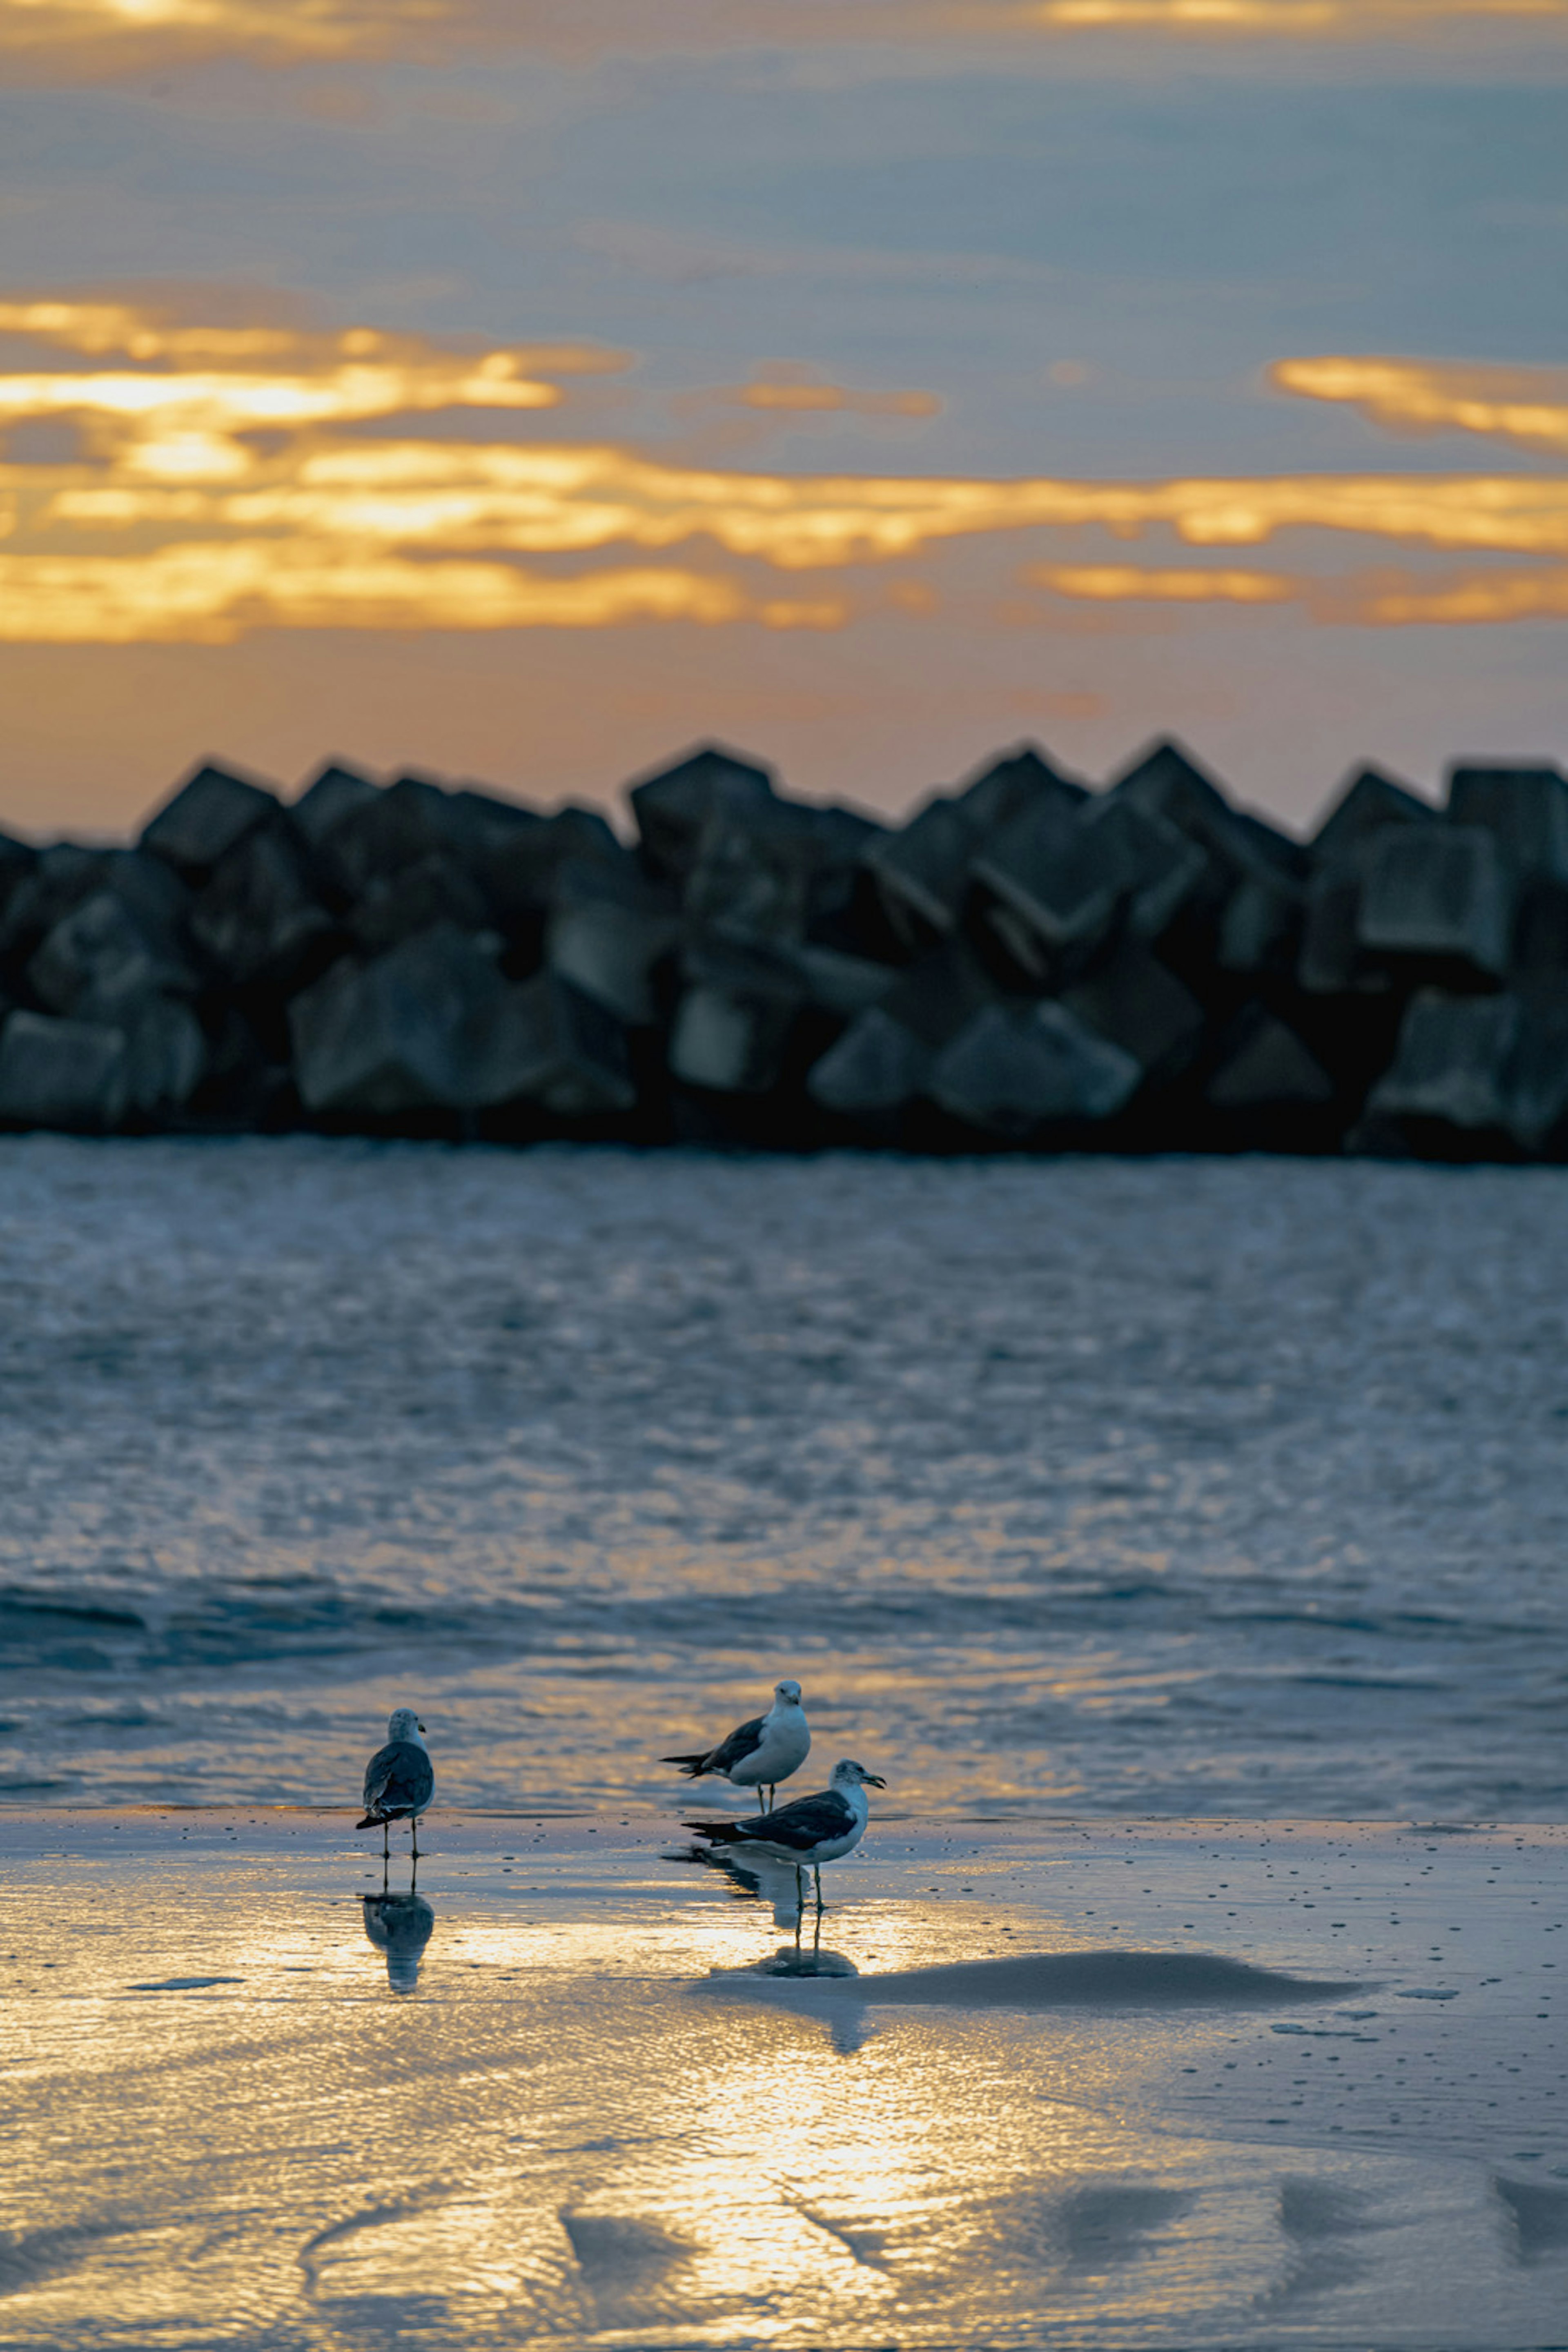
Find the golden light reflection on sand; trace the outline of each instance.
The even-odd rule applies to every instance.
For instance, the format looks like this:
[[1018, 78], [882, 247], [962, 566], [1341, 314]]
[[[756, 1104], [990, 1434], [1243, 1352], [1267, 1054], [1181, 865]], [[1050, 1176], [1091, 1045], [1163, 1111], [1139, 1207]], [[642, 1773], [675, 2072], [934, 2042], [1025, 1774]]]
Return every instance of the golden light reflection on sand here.
[[[0, 368], [0, 637], [16, 642], [226, 641], [255, 628], [610, 628], [644, 621], [838, 630], [857, 610], [845, 591], [773, 593], [765, 575], [882, 566], [966, 539], [1089, 530], [1125, 542], [1159, 533], [1192, 549], [1259, 547], [1288, 532], [1326, 532], [1436, 551], [1568, 559], [1568, 475], [1375, 473], [1127, 481], [775, 472], [681, 463], [630, 443], [521, 438], [526, 413], [560, 405], [563, 377], [624, 367], [625, 354], [568, 346], [513, 346], [469, 352], [362, 327], [331, 334], [285, 326], [185, 322], [126, 303], [37, 298], [0, 305], [0, 333], [71, 352], [74, 366]], [[1364, 625], [1522, 617], [1560, 609], [1552, 578], [1334, 581], [1311, 572], [1176, 566], [1150, 562], [1048, 562], [1026, 575], [1062, 596], [1107, 604], [1271, 605], [1300, 598], [1316, 616]], [[1568, 447], [1568, 399], [1553, 409], [1532, 372], [1492, 372], [1491, 394], [1417, 362], [1290, 359], [1274, 371], [1279, 389], [1359, 403], [1383, 421], [1444, 421]], [[715, 394], [764, 412], [926, 415], [937, 403], [929, 393], [858, 391], [787, 375]], [[448, 437], [409, 437], [386, 428], [419, 412], [446, 419]], [[568, 576], [521, 566], [515, 558], [566, 558], [589, 565]], [[478, 412], [507, 418], [505, 439], [479, 425]]]

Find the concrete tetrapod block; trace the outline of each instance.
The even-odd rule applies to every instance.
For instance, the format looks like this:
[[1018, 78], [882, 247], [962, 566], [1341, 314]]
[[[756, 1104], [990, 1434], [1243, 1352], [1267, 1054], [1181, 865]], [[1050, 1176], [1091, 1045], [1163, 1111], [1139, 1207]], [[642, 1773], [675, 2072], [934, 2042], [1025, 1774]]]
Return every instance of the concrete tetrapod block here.
[[110, 853], [64, 841], [43, 848], [26, 874], [14, 886], [0, 914], [0, 962], [23, 966], [58, 921], [93, 890], [105, 885], [110, 866]]
[[1568, 884], [1545, 876], [1529, 878], [1521, 887], [1515, 919], [1510, 955], [1510, 978], [1523, 989], [1556, 986], [1568, 981]]
[[1089, 786], [1057, 769], [1035, 745], [1026, 743], [988, 763], [959, 789], [956, 803], [981, 833], [990, 833], [1012, 822], [1034, 807], [1046, 803], [1072, 806], [1089, 799]]
[[4, 910], [13, 892], [33, 870], [39, 854], [31, 845], [0, 831], [0, 914]]
[[630, 856], [616, 860], [568, 859], [559, 868], [542, 944], [546, 966], [630, 1027], [652, 1026], [659, 1015], [653, 978], [660, 962], [673, 955], [680, 935], [679, 913], [673, 891], [647, 878]]
[[542, 943], [546, 915], [557, 897], [559, 877], [566, 866], [598, 865], [622, 872], [641, 873], [636, 856], [619, 843], [605, 818], [597, 812], [569, 806], [510, 829], [504, 840], [493, 841], [468, 869], [482, 888], [497, 923], [511, 942]]
[[685, 990], [677, 1007], [668, 1045], [669, 1075], [684, 1084], [719, 1093], [756, 1096], [769, 1092], [779, 1080], [795, 1027], [808, 1002], [804, 979], [792, 955], [755, 945], [745, 947], [709, 936], [689, 942], [680, 960]]
[[806, 1078], [806, 1091], [821, 1108], [844, 1117], [880, 1120], [905, 1108], [925, 1091], [934, 1058], [932, 1051], [879, 1005], [861, 1012], [834, 1045], [814, 1064]]
[[206, 1038], [189, 1005], [165, 996], [148, 997], [125, 1016], [127, 1107], [149, 1120], [185, 1108], [208, 1071], [209, 1055]]
[[972, 815], [952, 797], [938, 794], [928, 801], [901, 830], [878, 839], [865, 850], [864, 858], [895, 930], [911, 946], [954, 930], [970, 884], [970, 860], [983, 835]]
[[1307, 890], [1296, 972], [1298, 985], [1308, 994], [1338, 994], [1352, 991], [1386, 992], [1391, 984], [1387, 971], [1363, 951], [1359, 932], [1364, 857], [1347, 855], [1321, 867], [1312, 877]]
[[772, 772], [715, 744], [702, 746], [673, 766], [645, 778], [630, 788], [628, 798], [647, 862], [653, 871], [677, 881], [683, 880], [695, 859], [699, 839], [710, 819], [722, 808], [742, 814], [774, 799]]
[[374, 780], [358, 770], [330, 761], [318, 772], [287, 812], [298, 831], [312, 851], [319, 849], [328, 834], [353, 810], [366, 805], [378, 797], [382, 787]]
[[437, 1108], [468, 1110], [490, 1098], [493, 1033], [507, 989], [492, 953], [449, 925], [439, 925], [363, 965], [345, 957], [289, 1003], [289, 1017], [300, 1096], [307, 1109], [321, 1115], [386, 1118]]
[[1307, 847], [1314, 866], [1341, 862], [1373, 833], [1388, 824], [1418, 824], [1442, 823], [1441, 814], [1434, 805], [1373, 767], [1363, 767], [1352, 774]]
[[270, 824], [257, 827], [218, 862], [190, 909], [190, 936], [225, 980], [240, 987], [264, 982], [286, 988], [302, 982], [328, 951], [337, 929], [316, 890], [305, 848], [292, 824]]
[[883, 837], [883, 828], [848, 810], [770, 800], [721, 804], [710, 813], [700, 834], [685, 884], [681, 905], [689, 920], [739, 938], [786, 942], [803, 940], [814, 917], [847, 901], [862, 853]]
[[1421, 990], [1406, 1008], [1394, 1065], [1370, 1093], [1366, 1108], [1369, 1118], [1437, 1123], [1465, 1132], [1506, 1129], [1509, 1122], [1509, 1069], [1521, 1025], [1521, 1002], [1513, 995], [1457, 996], [1436, 990]]
[[1457, 764], [1450, 772], [1447, 812], [1452, 826], [1483, 826], [1495, 837], [1510, 871], [1515, 877], [1540, 875], [1568, 882], [1568, 781], [1554, 765], [1521, 767], [1498, 763]]
[[1335, 1089], [1331, 1078], [1295, 1032], [1261, 1006], [1256, 1006], [1237, 1024], [1228, 1049], [1204, 1092], [1211, 1107], [1226, 1111], [1259, 1111], [1324, 1107], [1333, 1099]]
[[199, 883], [249, 831], [278, 814], [280, 805], [275, 793], [213, 764], [203, 765], [151, 819], [141, 835], [141, 846], [169, 863], [188, 880]]
[[362, 950], [373, 956], [442, 922], [473, 934], [489, 930], [491, 908], [479, 885], [450, 853], [437, 849], [392, 873], [373, 879], [346, 919], [346, 928]]
[[198, 982], [189, 965], [164, 942], [153, 939], [136, 922], [117, 892], [104, 887], [92, 893], [57, 923], [27, 964], [27, 977], [34, 992], [50, 1011], [62, 1014], [79, 1013], [85, 1018], [115, 1020], [124, 1005], [162, 991], [194, 991]]
[[808, 942], [794, 950], [790, 960], [800, 974], [810, 1001], [826, 1011], [849, 1019], [883, 1003], [902, 978], [902, 969]]
[[1521, 998], [1521, 1018], [1509, 1064], [1506, 1085], [1508, 1129], [1517, 1143], [1531, 1155], [1568, 1156], [1568, 984], [1560, 982], [1554, 988], [1532, 992]]
[[1511, 893], [1495, 837], [1482, 827], [1433, 826], [1384, 828], [1373, 836], [1368, 847], [1357, 925], [1358, 945], [1377, 956], [1451, 961], [1487, 976], [1499, 977], [1507, 970], [1511, 924]]
[[1145, 1075], [1172, 1073], [1190, 1060], [1204, 1034], [1205, 1014], [1196, 999], [1158, 960], [1142, 941], [1131, 936], [1123, 939], [1108, 960], [1061, 996], [1060, 1003], [1092, 1032], [1131, 1056]]
[[[1042, 978], [1059, 959], [1086, 951], [1107, 936], [1123, 907], [1134, 929], [1145, 939], [1160, 936], [1205, 868], [1205, 855], [1162, 818], [1145, 814], [1133, 803], [1102, 798], [1075, 805], [1042, 801], [984, 845], [973, 860], [972, 873], [1003, 905], [1034, 942], [1033, 967]], [[1010, 948], [1018, 952], [1018, 934], [1011, 928], [1005, 936]]]
[[1269, 971], [1288, 975], [1296, 966], [1304, 927], [1306, 895], [1302, 887], [1286, 876], [1251, 876], [1240, 881], [1226, 901], [1221, 919], [1216, 948], [1216, 961], [1221, 971], [1256, 975]]
[[1095, 1034], [1061, 1005], [1047, 1002], [1029, 1006], [994, 1005], [980, 1013], [934, 1061], [926, 1091], [939, 1108], [966, 1125], [1008, 1139], [1021, 1139], [1050, 1125], [1105, 1120], [1125, 1106], [1142, 1080], [1142, 1070], [1133, 1057]]
[[434, 782], [406, 774], [366, 799], [351, 803], [318, 837], [314, 847], [324, 872], [349, 900], [359, 901], [374, 883], [437, 852], [454, 850], [464, 839], [463, 826], [449, 814], [447, 794]]
[[56, 1018], [18, 1010], [8, 1014], [0, 1032], [0, 1124], [92, 1133], [112, 1132], [123, 1122], [129, 1097], [126, 1037], [120, 1027]]
[[994, 992], [967, 945], [956, 938], [937, 946], [903, 971], [885, 969], [887, 980], [876, 1003], [860, 1008], [841, 1038], [814, 1064], [806, 1081], [808, 1094], [823, 1108], [840, 1115], [882, 1121], [921, 1097], [936, 1057], [979, 1013], [996, 1002]]
[[556, 971], [545, 971], [525, 983], [508, 988], [490, 1022], [476, 1082], [478, 1105], [490, 1109], [525, 1102], [564, 1120], [628, 1113], [637, 1102], [623, 1027], [611, 1013]]

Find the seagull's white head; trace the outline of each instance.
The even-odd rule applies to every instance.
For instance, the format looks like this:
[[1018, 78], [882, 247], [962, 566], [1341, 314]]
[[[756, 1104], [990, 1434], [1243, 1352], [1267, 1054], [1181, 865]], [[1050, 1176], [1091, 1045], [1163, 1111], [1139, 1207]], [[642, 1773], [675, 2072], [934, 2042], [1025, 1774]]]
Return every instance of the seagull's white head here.
[[425, 1727], [413, 1708], [400, 1707], [393, 1712], [388, 1722], [388, 1744], [416, 1739], [424, 1731]]
[[862, 1786], [882, 1789], [887, 1785], [882, 1778], [869, 1772], [859, 1763], [852, 1759], [842, 1759], [834, 1765], [830, 1779], [834, 1786]]
[[794, 1679], [784, 1679], [774, 1685], [774, 1696], [776, 1700], [786, 1705], [799, 1705], [802, 1698], [801, 1685]]

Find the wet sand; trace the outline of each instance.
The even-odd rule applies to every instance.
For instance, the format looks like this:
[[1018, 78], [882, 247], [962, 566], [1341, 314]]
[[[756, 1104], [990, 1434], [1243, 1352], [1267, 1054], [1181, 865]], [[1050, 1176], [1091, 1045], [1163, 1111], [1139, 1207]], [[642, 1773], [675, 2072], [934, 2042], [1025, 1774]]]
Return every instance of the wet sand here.
[[1563, 2342], [1568, 2302], [1568, 2065], [1558, 1979], [1568, 1968], [1568, 1830], [1311, 1824], [906, 1822], [882, 1809], [860, 1853], [824, 1873], [829, 1907], [795, 1939], [791, 1874], [764, 1866], [748, 1880], [699, 1862], [668, 1816], [435, 1814], [413, 1890], [405, 1835], [388, 1870], [342, 1810], [0, 1814], [6, 2184], [0, 2255], [0, 2338], [17, 2347], [265, 2347], [563, 2346], [1543, 2346]]

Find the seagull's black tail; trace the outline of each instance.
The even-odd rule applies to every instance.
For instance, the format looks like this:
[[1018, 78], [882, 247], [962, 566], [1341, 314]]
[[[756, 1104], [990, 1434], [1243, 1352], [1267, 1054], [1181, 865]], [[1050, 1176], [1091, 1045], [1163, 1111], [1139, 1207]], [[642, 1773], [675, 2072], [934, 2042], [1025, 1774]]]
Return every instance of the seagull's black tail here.
[[681, 1825], [713, 1843], [725, 1844], [745, 1840], [750, 1833], [747, 1823], [729, 1821], [694, 1821], [687, 1820]]
[[692, 1778], [700, 1777], [705, 1769], [709, 1750], [694, 1754], [662, 1757], [658, 1760], [679, 1766], [687, 1776]]
[[369, 1811], [355, 1825], [356, 1831], [383, 1825], [393, 1817], [374, 1811]]

